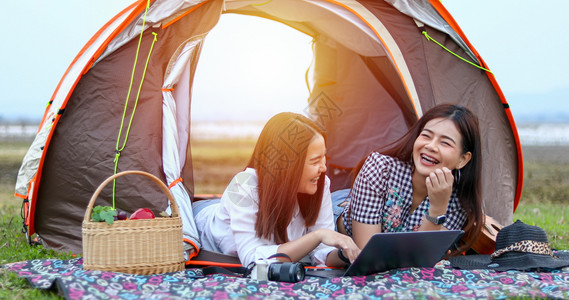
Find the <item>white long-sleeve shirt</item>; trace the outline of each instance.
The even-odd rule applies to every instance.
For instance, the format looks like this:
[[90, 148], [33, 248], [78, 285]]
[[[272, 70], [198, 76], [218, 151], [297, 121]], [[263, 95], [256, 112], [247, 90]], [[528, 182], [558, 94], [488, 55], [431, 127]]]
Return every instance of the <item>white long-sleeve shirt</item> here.
[[[249, 168], [234, 177], [222, 195], [220, 204], [210, 205], [199, 212], [195, 217], [196, 224], [198, 228], [203, 249], [230, 255], [238, 256], [241, 262], [245, 266], [258, 259], [265, 258], [277, 253], [278, 246], [273, 239], [269, 240], [256, 236], [255, 225], [257, 217], [259, 199], [257, 190], [258, 182], [256, 170]], [[305, 227], [304, 220], [297, 205], [287, 229], [289, 240], [295, 240], [312, 231], [323, 228], [334, 230], [332, 205], [330, 191], [330, 179], [326, 177], [322, 203], [318, 217], [315, 224], [309, 228]], [[309, 254], [313, 265], [324, 265], [328, 254], [336, 248], [321, 244]]]

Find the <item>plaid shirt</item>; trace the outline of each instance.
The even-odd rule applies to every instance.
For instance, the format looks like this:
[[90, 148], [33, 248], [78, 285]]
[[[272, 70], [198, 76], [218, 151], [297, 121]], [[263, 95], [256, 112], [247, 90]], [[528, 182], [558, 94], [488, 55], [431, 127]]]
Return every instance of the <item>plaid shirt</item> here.
[[[352, 236], [352, 220], [367, 224], [382, 224], [382, 232], [417, 231], [422, 223], [423, 215], [428, 212], [430, 203], [428, 197], [410, 214], [410, 210], [412, 203], [412, 164], [375, 152], [367, 158], [354, 183], [350, 197], [350, 204], [345, 207], [342, 213], [345, 227], [348, 234]], [[446, 219], [443, 226], [451, 230], [461, 229], [465, 222], [467, 217], [458, 200], [454, 187], [446, 213]]]

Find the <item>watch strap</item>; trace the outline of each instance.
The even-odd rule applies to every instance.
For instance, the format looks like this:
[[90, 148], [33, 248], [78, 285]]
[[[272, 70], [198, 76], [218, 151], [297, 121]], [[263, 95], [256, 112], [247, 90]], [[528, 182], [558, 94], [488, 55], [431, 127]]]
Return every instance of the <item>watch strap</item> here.
[[344, 262], [348, 264], [350, 264], [350, 262], [348, 258], [344, 256], [342, 248], [339, 248], [337, 252], [338, 253], [338, 257]]

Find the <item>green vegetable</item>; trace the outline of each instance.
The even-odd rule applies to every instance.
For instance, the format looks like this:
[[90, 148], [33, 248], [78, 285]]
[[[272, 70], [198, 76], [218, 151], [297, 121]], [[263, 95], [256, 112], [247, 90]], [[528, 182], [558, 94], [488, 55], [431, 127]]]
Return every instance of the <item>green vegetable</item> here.
[[106, 222], [110, 225], [112, 225], [115, 219], [115, 216], [117, 216], [117, 212], [113, 207], [109, 206], [102, 206], [98, 205], [93, 208], [93, 210], [91, 216], [92, 221], [97, 222], [101, 222], [105, 221]]

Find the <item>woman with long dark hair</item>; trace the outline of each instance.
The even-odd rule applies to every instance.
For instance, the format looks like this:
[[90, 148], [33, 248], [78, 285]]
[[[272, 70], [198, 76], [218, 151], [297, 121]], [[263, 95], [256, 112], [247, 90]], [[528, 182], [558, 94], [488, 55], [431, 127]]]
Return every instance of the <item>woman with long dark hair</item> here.
[[[443, 104], [430, 109], [416, 122], [404, 136], [385, 149], [372, 152], [355, 170], [356, 176], [349, 196], [349, 200], [337, 222], [338, 230], [351, 236], [361, 249], [374, 233], [381, 232], [442, 230], [447, 229], [455, 230], [463, 229], [472, 241], [480, 234], [483, 218], [480, 187], [481, 171], [481, 149], [478, 119], [471, 111], [462, 106]], [[463, 245], [462, 251], [471, 245]]]
[[326, 149], [323, 131], [311, 120], [299, 114], [291, 113], [280, 113], [271, 118], [262, 130], [247, 168], [234, 177], [223, 194], [219, 204], [198, 208], [197, 202], [194, 211], [197, 227], [200, 232], [202, 247], [207, 250], [238, 256], [243, 265], [280, 253], [288, 255], [292, 261], [298, 261], [309, 254], [314, 265], [345, 266], [347, 260], [353, 261], [359, 253], [359, 249], [350, 237], [334, 231], [329, 179], [325, 176], [326, 168]]

